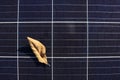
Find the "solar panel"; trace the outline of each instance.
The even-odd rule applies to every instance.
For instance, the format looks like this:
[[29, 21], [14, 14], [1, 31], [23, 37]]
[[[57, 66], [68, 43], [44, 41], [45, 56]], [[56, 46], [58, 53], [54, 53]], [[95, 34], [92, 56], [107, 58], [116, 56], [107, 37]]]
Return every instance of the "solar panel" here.
[[[0, 0], [0, 79], [3, 80], [39, 80], [37, 79], [44, 80], [78, 80], [119, 80], [120, 72], [120, 58], [119, 54], [120, 50], [120, 39], [119, 34], [120, 29], [119, 24], [120, 26], [119, 19], [120, 15], [119, 14], [120, 1], [118, 0], [79, 0], [9, 0], [11, 1], [5, 0]], [[29, 36], [42, 42], [46, 46], [47, 50], [48, 61], [51, 66], [49, 67], [43, 64], [38, 62], [30, 47], [26, 38], [28, 36]]]

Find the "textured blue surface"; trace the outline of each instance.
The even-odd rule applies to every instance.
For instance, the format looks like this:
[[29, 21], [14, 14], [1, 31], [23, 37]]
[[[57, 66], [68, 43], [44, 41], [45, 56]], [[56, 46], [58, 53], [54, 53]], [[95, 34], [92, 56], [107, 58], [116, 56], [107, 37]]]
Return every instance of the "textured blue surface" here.
[[[120, 57], [120, 23], [114, 23], [120, 21], [120, 0], [88, 0], [88, 7], [87, 4], [87, 0], [53, 0], [53, 18], [54, 22], [57, 21], [57, 23], [53, 23], [53, 33], [52, 31], [52, 0], [19, 0], [19, 8], [18, 5], [18, 0], [0, 0], [0, 80], [18, 80], [18, 76], [20, 80], [52, 80], [52, 70], [53, 72], [53, 80], [87, 80], [87, 67], [88, 69], [88, 80], [120, 80], [120, 58], [109, 58], [112, 57]], [[31, 50], [29, 46], [28, 42], [26, 38], [28, 36], [34, 38], [42, 42], [46, 46], [47, 50], [48, 61], [51, 65], [52, 66], [48, 67], [38, 62]], [[88, 60], [88, 68], [87, 65], [87, 49], [89, 49], [88, 54], [89, 59]], [[18, 63], [19, 65], [17, 69], [17, 51], [18, 51], [18, 55], [19, 59]], [[19, 39], [17, 43], [17, 33], [19, 33]], [[53, 56], [52, 55], [52, 44], [52, 40], [53, 40]], [[17, 17], [18, 13], [18, 7], [19, 9], [19, 18]], [[46, 22], [44, 23], [38, 23], [38, 21]], [[17, 45], [19, 43], [19, 49], [17, 50]], [[87, 6], [88, 8], [88, 19], [87, 16]], [[20, 22], [18, 25], [17, 20], [18, 18]], [[87, 41], [87, 39], [89, 43], [87, 48]], [[51, 61], [51, 57], [53, 57], [53, 62]], [[52, 32], [53, 34], [53, 39], [52, 39]], [[17, 73], [19, 68], [19, 74]], [[87, 18], [88, 20], [88, 26], [87, 23]], [[87, 33], [89, 37], [87, 38]], [[16, 31], [19, 29], [19, 32]], [[53, 67], [51, 64], [53, 63]]]

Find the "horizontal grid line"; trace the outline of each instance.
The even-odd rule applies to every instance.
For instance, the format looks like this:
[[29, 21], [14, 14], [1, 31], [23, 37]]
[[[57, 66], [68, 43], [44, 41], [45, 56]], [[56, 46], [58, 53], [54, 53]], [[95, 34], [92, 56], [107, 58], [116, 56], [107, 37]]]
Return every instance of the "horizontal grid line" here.
[[[106, 32], [89, 32], [89, 34], [120, 34], [120, 32], [111, 31], [113, 32], [108, 31]], [[88, 32], [54, 32], [54, 34], [86, 34]], [[48, 33], [52, 33], [50, 32], [22, 32], [19, 34], [35, 34]], [[16, 34], [16, 32], [0, 32], [0, 34]]]
[[[80, 17], [79, 19], [78, 16], [75, 16], [75, 17], [56, 17], [54, 18], [54, 23], [55, 23], [55, 21], [63, 21], [64, 20], [64, 21], [73, 21], [74, 20], [74, 22], [86, 21], [86, 17], [84, 16], [84, 17]], [[102, 20], [98, 22], [106, 22], [107, 21], [107, 22], [116, 22], [116, 21], [119, 22], [119, 21], [116, 20], [120, 20], [120, 18], [119, 17], [103, 18], [102, 17], [91, 17], [89, 18], [89, 21], [96, 22], [97, 20]], [[23, 18], [23, 17], [20, 18], [20, 22], [26, 22], [28, 20], [29, 21], [30, 18], [30, 21], [31, 21], [31, 19], [33, 19], [33, 21], [37, 22], [38, 21], [38, 22], [41, 22], [41, 21], [50, 21], [51, 19], [50, 17], [25, 17]], [[12, 22], [11, 20], [15, 20], [13, 22], [16, 22], [16, 18], [1, 18], [1, 20], [7, 20], [7, 21], [3, 21], [3, 22], [7, 22], [8, 21], [8, 22]], [[94, 19], [95, 21], [93, 21]], [[103, 19], [104, 21], [102, 21]], [[115, 19], [116, 21], [114, 21]], [[27, 19], [27, 20], [24, 19]], [[95, 20], [96, 19], [96, 20]], [[2, 21], [1, 22], [2, 22]]]
[[[87, 46], [54, 46], [54, 48], [86, 48]], [[118, 47], [119, 49], [120, 45], [111, 46], [105, 45], [106, 46], [101, 46], [97, 45], [99, 46], [89, 46], [91, 48], [103, 48], [101, 47], [105, 48], [109, 48], [112, 47], [110, 48], [117, 47]], [[1, 47], [17, 47], [15, 46], [9, 46], [5, 45], [7, 46], [0, 46]], [[51, 46], [47, 46], [47, 48], [51, 48]], [[23, 46], [18, 46], [21, 47], [25, 47]]]
[[[104, 58], [104, 60], [89, 60], [89, 63], [101, 63], [114, 62], [120, 61], [120, 58], [119, 61], [117, 57], [117, 60], [111, 60], [115, 58], [110, 59], [112, 58]], [[71, 61], [66, 60], [55, 61], [55, 62], [60, 63], [75, 63], [73, 62], [80, 63], [85, 63], [87, 61], [85, 60], [76, 60], [78, 61], [74, 60], [72, 60], [72, 62], [70, 58], [68, 59]], [[5, 60], [0, 60], [0, 62], [15, 62], [16, 61], [14, 57], [14, 60], [10, 60], [8, 57], [7, 60], [3, 59]], [[28, 58], [24, 58], [25, 60], [24, 61], [23, 59], [19, 61], [22, 62], [29, 63], [33, 62], [34, 64], [34, 61], [30, 60], [26, 60], [26, 59], [30, 59]], [[97, 59], [96, 58], [93, 58], [93, 59]], [[81, 58], [76, 58], [79, 59]], [[99, 59], [101, 58], [97, 58], [98, 59]], [[62, 59], [62, 58], [61, 57], [61, 59]], [[64, 58], [63, 57], [63, 59], [64, 59]], [[114, 65], [114, 67], [115, 67], [115, 66]], [[99, 67], [98, 66], [98, 68], [99, 68]]]
[[[92, 54], [119, 54], [120, 52], [104, 52], [96, 53], [98, 52], [94, 53], [89, 53]], [[76, 54], [80, 55], [83, 54], [87, 54], [83, 52], [83, 53], [78, 52], [72, 53], [68, 52], [69, 53], [72, 55], [72, 54]], [[7, 53], [5, 54], [11, 53], [9, 54], [13, 53], [17, 53], [15, 52], [0, 52], [1, 53]], [[32, 54], [30, 53], [26, 53], [20, 52], [21, 55], [26, 54]], [[67, 52], [66, 53], [55, 53], [58, 54], [67, 54]]]
[[[87, 5], [90, 7], [91, 6], [98, 6], [111, 7], [120, 7], [120, 5], [116, 4], [104, 4], [100, 3], [102, 4], [91, 4]], [[68, 3], [64, 4], [66, 3], [62, 4], [59, 4], [55, 3], [54, 6], [86, 6], [86, 4], [82, 3], [84, 4], [70, 4]], [[32, 4], [20, 4], [20, 8], [22, 6], [51, 6], [53, 4], [34, 4], [36, 5]], [[13, 4], [14, 5], [8, 5], [4, 4], [6, 5], [0, 5], [0, 6], [4, 6], [6, 7], [9, 6], [7, 7], [18, 6]]]
[[[86, 76], [86, 74], [54, 74], [56, 78], [56, 76], [61, 76], [63, 76], [61, 77], [66, 76], [77, 76], [75, 77], [79, 76], [78, 77], [82, 76]], [[114, 75], [120, 75], [120, 73], [110, 73], [102, 74], [104, 73], [98, 74], [90, 74], [90, 73], [87, 75], [95, 76], [99, 75], [100, 76], [107, 75], [105, 76], [109, 75], [113, 76]], [[28, 75], [31, 76], [29, 75], [34, 76], [52, 76], [49, 74], [20, 74], [18, 75], [24, 76]], [[17, 75], [14, 73], [0, 73], [0, 75]]]
[[99, 6], [112, 7], [120, 7], [120, 5], [116, 4], [117, 5], [113, 4], [115, 5], [111, 4], [104, 4], [100, 3], [102, 4], [89, 4], [89, 6]]
[[[109, 38], [111, 39], [89, 39], [89, 41], [120, 41], [120, 39], [115, 39]], [[86, 39], [53, 39], [56, 41], [86, 41]], [[1, 40], [17, 40], [15, 39], [0, 39]], [[39, 39], [42, 40], [52, 40], [50, 39]], [[23, 40], [27, 40], [25, 39], [19, 39], [20, 41]]]
[[[54, 58], [57, 59], [80, 59], [78, 58], [83, 59], [88, 57], [48, 57], [48, 59]], [[120, 58], [120, 56], [89, 56], [88, 58], [94, 58], [92, 59], [97, 58], [104, 58], [102, 59], [107, 58]], [[0, 58], [18, 58], [15, 56], [0, 56]], [[19, 56], [19, 58], [29, 58], [27, 59], [31, 58], [35, 58], [36, 57], [23, 56]]]
[[[120, 67], [116, 66], [117, 67], [89, 67], [89, 69], [112, 69], [110, 68], [115, 69], [119, 69]], [[73, 67], [71, 68], [53, 68], [56, 70], [62, 70], [66, 69], [68, 70], [71, 69], [69, 70], [74, 69], [87, 69], [84, 67]], [[18, 67], [21, 68], [34, 69], [43, 69], [40, 67]], [[17, 68], [15, 67], [0, 67], [1, 68], [5, 69], [8, 68]]]
[[[6, 23], [10, 24], [14, 23], [12, 24], [17, 23], [32, 23], [30, 24], [35, 23], [52, 23], [52, 21], [20, 21], [18, 22], [14, 21], [6, 22], [8, 21], [4, 22], [0, 22], [0, 24], [8, 24]], [[120, 24], [120, 22], [106, 21], [89, 21], [88, 23], [94, 23], [98, 24], [96, 23], [100, 24], [104, 23], [105, 24]], [[88, 22], [86, 21], [53, 21], [53, 23], [86, 23]]]
[[[53, 39], [56, 41], [86, 41], [86, 39]], [[120, 39], [89, 39], [89, 41], [120, 41]], [[15, 39], [0, 39], [1, 40], [17, 40]], [[50, 39], [39, 39], [42, 40], [52, 40]], [[20, 39], [20, 41], [23, 40], [27, 40], [25, 39]]]
[[[73, 21], [73, 20], [66, 20], [66, 19], [76, 19], [76, 20], [74, 20], [76, 22], [76, 21], [86, 21], [86, 17], [84, 16], [79, 18], [79, 19], [78, 16], [74, 16], [74, 17], [59, 17], [59, 16], [55, 16], [55, 18], [54, 18], [54, 23], [55, 21]], [[23, 19], [33, 19], [33, 21], [50, 21], [51, 19], [50, 16], [47, 17], [22, 17], [20, 19], [21, 22], [28, 21]], [[109, 20], [109, 21], [114, 22], [114, 21], [111, 20], [120, 20], [120, 18], [119, 17], [111, 17], [109, 18], [109, 17], [106, 17], [106, 18], [103, 17], [91, 17], [89, 18], [89, 21], [93, 21], [91, 19], [98, 19], [99, 20], [99, 19], [106, 19], [106, 20]], [[15, 21], [16, 20], [16, 18], [5, 18], [5, 17], [4, 18], [1, 18], [2, 20], [6, 20], [6, 19], [8, 20], [8, 22], [11, 22], [11, 21], [9, 21], [9, 20], [14, 19], [14, 21], [13, 22], [17, 22]], [[34, 20], [35, 18], [36, 20]], [[6, 21], [3, 21], [6, 22]], [[44, 19], [42, 20], [42, 19]], [[65, 19], [63, 20], [63, 19]], [[37, 20], [38, 19], [38, 20]], [[29, 21], [29, 20], [28, 20]], [[31, 20], [30, 20], [31, 21]], [[115, 22], [116, 22], [116, 21]]]
[[[80, 11], [76, 10], [76, 11], [69, 10], [63, 11], [65, 10], [61, 11], [63, 10], [57, 10], [53, 12], [55, 13], [59, 13], [57, 12], [62, 13], [85, 13], [87, 11]], [[115, 14], [116, 12], [116, 14], [120, 13], [120, 11], [105, 11], [107, 10], [103, 11], [105, 10], [99, 11], [95, 11], [91, 10], [91, 11], [88, 12], [91, 13], [104, 13]], [[47, 13], [51, 13], [51, 11], [47, 10], [49, 11], [20, 11], [20, 13], [35, 13], [39, 12], [44, 13], [42, 12]], [[6, 13], [18, 13], [15, 11], [7, 11], [3, 12], [0, 12], [0, 14], [3, 13], [1, 14]]]

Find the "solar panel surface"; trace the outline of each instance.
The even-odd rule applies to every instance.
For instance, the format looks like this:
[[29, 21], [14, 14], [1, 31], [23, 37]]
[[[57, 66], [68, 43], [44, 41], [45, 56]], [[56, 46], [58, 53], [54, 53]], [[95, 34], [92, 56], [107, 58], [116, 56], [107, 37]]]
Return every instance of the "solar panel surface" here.
[[[119, 62], [120, 56], [120, 39], [119, 34], [120, 25], [119, 21], [120, 16], [119, 13], [120, 1], [118, 0], [60, 0], [9, 0], [11, 1], [5, 0], [0, 0], [0, 80], [39, 80], [37, 79], [44, 80], [78, 80], [119, 80], [120, 72], [120, 60]], [[26, 37], [29, 36], [42, 42], [47, 48], [47, 52], [48, 60], [51, 65], [50, 67], [44, 65], [38, 62], [31, 50], [29, 46]]]

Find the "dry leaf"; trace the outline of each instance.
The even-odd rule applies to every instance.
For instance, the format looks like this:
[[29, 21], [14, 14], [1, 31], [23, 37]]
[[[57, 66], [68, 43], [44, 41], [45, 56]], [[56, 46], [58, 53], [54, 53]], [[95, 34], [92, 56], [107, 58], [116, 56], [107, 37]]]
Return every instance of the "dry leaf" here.
[[35, 39], [28, 37], [27, 38], [28, 40], [32, 50], [36, 57], [37, 57], [38, 61], [47, 65], [49, 65], [47, 59], [46, 52], [46, 48], [42, 43]]

